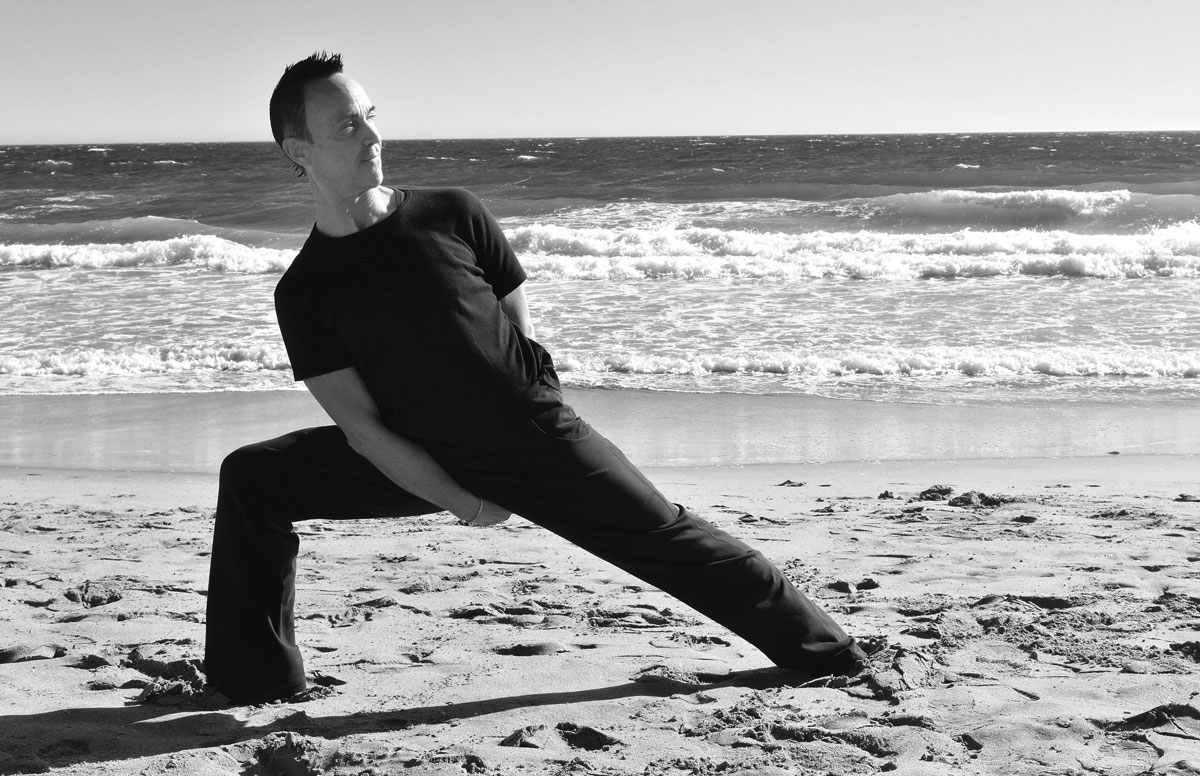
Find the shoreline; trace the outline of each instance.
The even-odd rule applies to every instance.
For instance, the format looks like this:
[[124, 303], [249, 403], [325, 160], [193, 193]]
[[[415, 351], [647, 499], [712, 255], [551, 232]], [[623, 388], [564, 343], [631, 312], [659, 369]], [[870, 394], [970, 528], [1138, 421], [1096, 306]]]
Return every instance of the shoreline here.
[[[648, 468], [887, 461], [1090, 458], [1109, 454], [1200, 455], [1200, 407], [1167, 405], [1153, 407], [1077, 403], [973, 406], [890, 403], [835, 399], [795, 394], [704, 394], [567, 388], [565, 399], [594, 427], [617, 444], [637, 465]], [[0, 441], [0, 467], [215, 474], [224, 455], [242, 445], [331, 421], [306, 391], [286, 390], [261, 392], [0, 396], [0, 413], [9, 431]]]
[[[1200, 494], [1200, 455], [1106, 455], [1098, 457], [894, 460], [770, 463], [641, 467], [648, 477], [671, 498], [685, 498], [687, 494], [721, 488], [728, 497], [789, 492], [781, 483], [791, 480], [808, 495], [826, 486], [854, 492], [855, 499], [876, 498], [885, 491], [916, 492], [936, 484], [950, 485], [958, 493], [974, 490], [994, 494], [1071, 491], [1093, 499], [1118, 498], [1136, 494], [1142, 498], [1173, 499], [1182, 494]], [[218, 476], [216, 472], [124, 471], [0, 465], [0, 488], [13, 502], [86, 505], [100, 509], [121, 507], [128, 499], [143, 508], [172, 509], [182, 506], [210, 509], [215, 505]]]

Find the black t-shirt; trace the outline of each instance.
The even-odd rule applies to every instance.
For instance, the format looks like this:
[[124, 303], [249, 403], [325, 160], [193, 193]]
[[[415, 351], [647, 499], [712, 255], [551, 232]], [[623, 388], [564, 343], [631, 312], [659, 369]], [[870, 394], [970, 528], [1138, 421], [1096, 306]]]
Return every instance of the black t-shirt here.
[[403, 198], [397, 209], [378, 223], [351, 235], [333, 239], [314, 230], [276, 287], [275, 302], [279, 325], [297, 381], [353, 366], [359, 372], [389, 428], [413, 440], [429, 444], [456, 439], [528, 394], [550, 363], [547, 354], [506, 317], [498, 301], [523, 283], [525, 274], [498, 225], [475, 196], [459, 189], [398, 191]]

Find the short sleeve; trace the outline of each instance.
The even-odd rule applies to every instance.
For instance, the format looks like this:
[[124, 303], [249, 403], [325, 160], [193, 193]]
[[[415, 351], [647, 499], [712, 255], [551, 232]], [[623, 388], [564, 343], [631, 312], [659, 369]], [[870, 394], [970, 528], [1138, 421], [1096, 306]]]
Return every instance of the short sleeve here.
[[478, 198], [464, 191], [468, 199], [472, 247], [476, 255], [477, 266], [482, 270], [485, 281], [491, 285], [496, 298], [502, 299], [526, 281], [526, 273], [498, 223]]
[[324, 324], [319, 309], [312, 300], [294, 292], [282, 279], [275, 291], [275, 305], [278, 324], [291, 365], [294, 378], [297, 382], [352, 366], [353, 362], [349, 353], [328, 325]]

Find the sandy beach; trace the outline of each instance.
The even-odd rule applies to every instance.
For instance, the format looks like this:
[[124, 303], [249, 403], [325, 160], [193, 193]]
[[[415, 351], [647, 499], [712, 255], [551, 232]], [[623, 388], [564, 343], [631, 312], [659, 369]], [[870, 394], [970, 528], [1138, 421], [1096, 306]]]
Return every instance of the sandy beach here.
[[[662, 422], [643, 446], [594, 400], [589, 413], [596, 427], [614, 426], [665, 493], [760, 548], [872, 650], [872, 671], [852, 680], [807, 682], [804, 675], [777, 671], [749, 645], [681, 605], [520, 518], [487, 531], [460, 527], [445, 514], [399, 520], [303, 523], [297, 630], [314, 688], [305, 701], [213, 709], [198, 701], [209, 537], [216, 485], [211, 453], [189, 466], [123, 466], [110, 454], [84, 466], [60, 443], [70, 467], [6, 465], [1, 471], [0, 773], [127, 774], [867, 774], [1162, 774], [1200, 772], [1200, 485], [1196, 454], [1108, 450], [1091, 455], [888, 459], [707, 466], [661, 464], [681, 428]], [[110, 420], [94, 449], [137, 451], [148, 441], [129, 429], [154, 418], [107, 404]], [[730, 452], [707, 431], [693, 429], [677, 458], [701, 457], [703, 443]], [[931, 436], [959, 446], [981, 413], [961, 413], [960, 425]], [[260, 433], [279, 418], [261, 415], [238, 433]], [[918, 436], [924, 408], [899, 425]], [[634, 412], [666, 409], [634, 400]], [[882, 411], [859, 405], [846, 416]], [[204, 450], [228, 443], [224, 432]]]

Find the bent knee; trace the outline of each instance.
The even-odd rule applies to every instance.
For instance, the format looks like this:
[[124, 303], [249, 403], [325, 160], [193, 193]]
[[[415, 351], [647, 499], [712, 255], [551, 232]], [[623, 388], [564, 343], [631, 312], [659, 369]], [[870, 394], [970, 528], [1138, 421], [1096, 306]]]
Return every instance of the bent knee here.
[[276, 452], [262, 443], [254, 443], [237, 449], [227, 455], [222, 462], [220, 469], [220, 483], [222, 487], [231, 487], [237, 490], [248, 484], [255, 483], [261, 486], [264, 480], [269, 478], [276, 464], [272, 460], [278, 457]]

